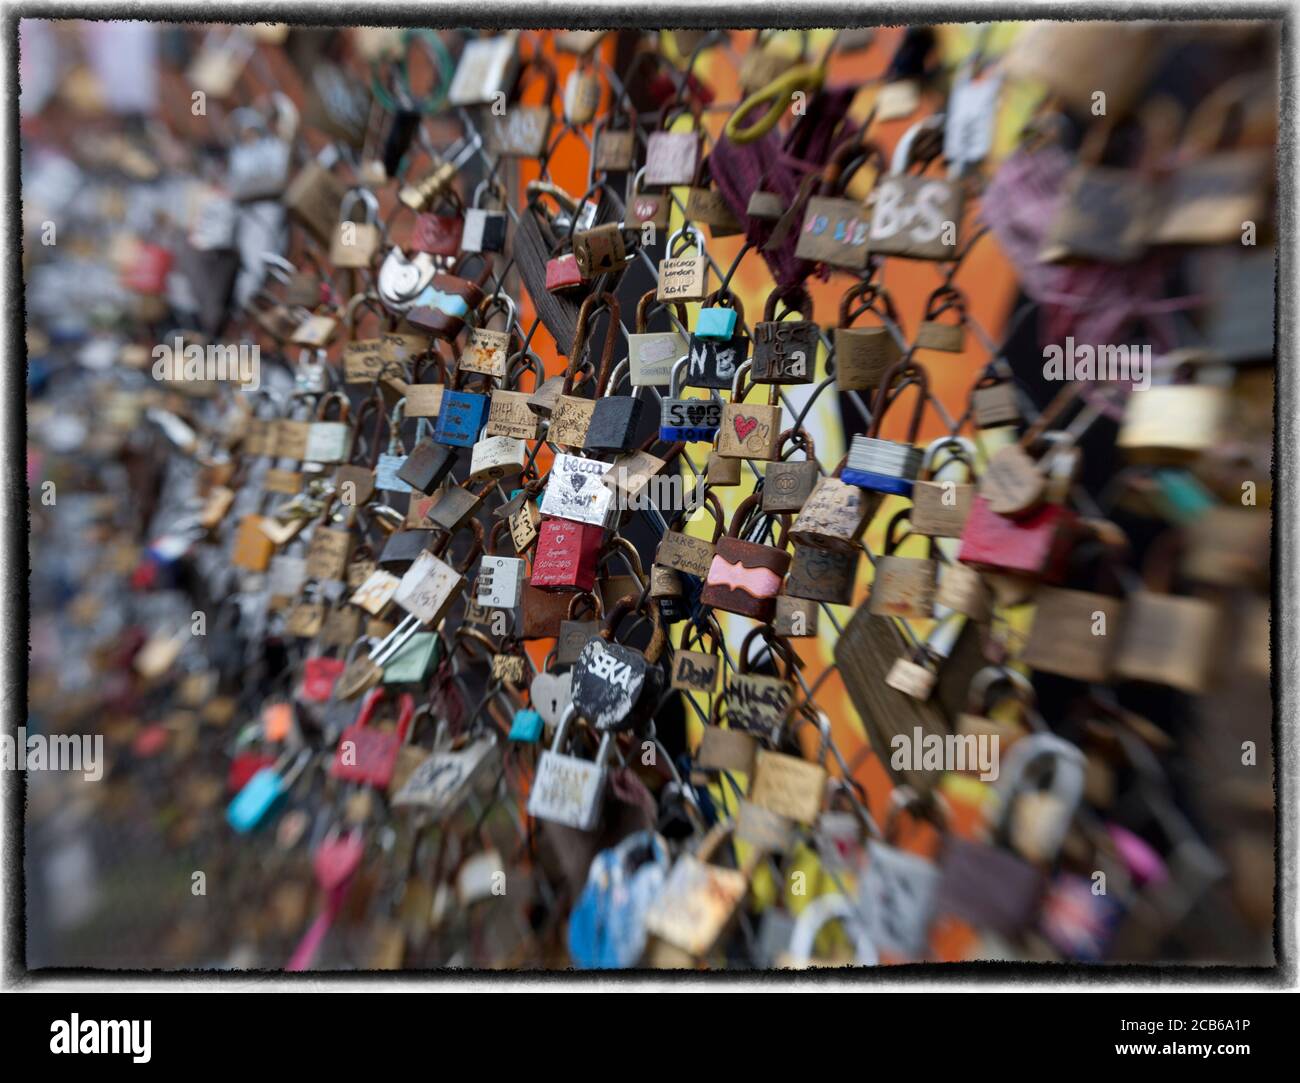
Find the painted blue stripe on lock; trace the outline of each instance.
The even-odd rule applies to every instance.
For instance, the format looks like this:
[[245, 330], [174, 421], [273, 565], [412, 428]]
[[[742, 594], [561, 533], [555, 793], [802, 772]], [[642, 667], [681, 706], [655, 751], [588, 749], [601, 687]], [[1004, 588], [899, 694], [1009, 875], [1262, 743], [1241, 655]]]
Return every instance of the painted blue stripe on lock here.
[[842, 482], [869, 490], [911, 497], [914, 485], [913, 480], [898, 477], [851, 469], [846, 467], [842, 473]]
[[435, 309], [448, 315], [463, 318], [467, 316], [468, 308], [465, 299], [455, 294], [445, 292], [429, 286], [420, 294], [415, 303], [416, 307], [427, 307]]

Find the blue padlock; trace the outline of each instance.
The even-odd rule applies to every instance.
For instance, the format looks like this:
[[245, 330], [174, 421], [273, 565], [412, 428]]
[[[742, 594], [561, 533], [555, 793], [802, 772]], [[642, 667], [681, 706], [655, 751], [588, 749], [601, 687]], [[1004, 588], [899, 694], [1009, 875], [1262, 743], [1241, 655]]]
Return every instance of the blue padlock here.
[[229, 804], [226, 813], [226, 821], [237, 833], [246, 834], [257, 828], [287, 793], [309, 761], [312, 754], [310, 749], [303, 749], [287, 773], [282, 775], [282, 765], [291, 753], [286, 753], [275, 766], [262, 768], [254, 774]]
[[538, 711], [528, 708], [517, 710], [514, 714], [509, 735], [509, 741], [525, 743], [536, 743], [540, 740], [544, 726], [543, 719]]
[[438, 416], [435, 423], [434, 440], [442, 444], [470, 448], [477, 442], [487, 420], [490, 404], [489, 397], [485, 394], [446, 389], [443, 394]]

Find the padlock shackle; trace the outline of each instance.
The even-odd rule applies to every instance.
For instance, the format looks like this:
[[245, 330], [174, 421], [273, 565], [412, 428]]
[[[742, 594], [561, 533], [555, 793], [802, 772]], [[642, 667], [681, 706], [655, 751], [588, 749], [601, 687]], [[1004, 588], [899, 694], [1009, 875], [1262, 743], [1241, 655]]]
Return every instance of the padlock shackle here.
[[[763, 318], [765, 322], [781, 322], [793, 312], [805, 320], [811, 320], [814, 309], [812, 299], [802, 282], [791, 287], [783, 288], [776, 286], [769, 292], [765, 301]], [[779, 318], [776, 314], [777, 304], [785, 303], [785, 310]]]
[[589, 294], [583, 301], [579, 310], [569, 362], [566, 370], [563, 394], [571, 394], [578, 363], [586, 348], [589, 324], [598, 306], [603, 304], [609, 315], [596, 381], [595, 398], [602, 397], [609, 379], [617, 329], [621, 321], [621, 307], [616, 297], [608, 292]]
[[685, 305], [681, 301], [661, 304], [657, 302], [657, 291], [654, 287], [641, 294], [637, 304], [635, 316], [635, 334], [649, 334], [648, 327], [651, 308], [662, 308], [666, 310], [671, 306], [681, 327], [686, 329], [689, 319]]
[[[918, 391], [906, 438], [907, 443], [915, 445], [918, 439], [923, 413], [929, 393], [928, 375], [924, 366], [914, 360], [910, 354], [895, 362], [883, 376], [873, 404], [871, 424], [867, 433], [868, 438], [880, 439], [880, 432], [885, 412], [901, 392], [911, 383], [915, 383]], [[892, 388], [895, 380], [900, 381], [897, 389]]]
[[750, 672], [750, 645], [756, 636], [761, 636], [770, 654], [784, 665], [782, 679], [791, 680], [797, 666], [797, 660], [792, 649], [787, 641], [772, 630], [771, 625], [757, 625], [748, 632], [742, 641], [737, 656], [738, 660], [736, 673], [747, 676]]
[[[641, 614], [639, 604], [642, 599], [631, 593], [618, 599], [610, 609], [606, 616], [600, 634], [602, 639], [608, 642], [616, 642], [615, 637], [618, 625], [624, 616], [631, 614]], [[653, 631], [651, 639], [644, 652], [647, 663], [654, 665], [659, 661], [667, 642], [667, 636], [663, 625], [659, 605], [652, 604], [648, 607]]]

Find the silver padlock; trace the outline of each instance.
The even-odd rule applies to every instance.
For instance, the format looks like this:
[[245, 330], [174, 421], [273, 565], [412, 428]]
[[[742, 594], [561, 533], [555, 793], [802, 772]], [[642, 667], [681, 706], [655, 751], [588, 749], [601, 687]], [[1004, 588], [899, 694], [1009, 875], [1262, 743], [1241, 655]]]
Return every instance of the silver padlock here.
[[490, 210], [481, 206], [481, 202], [488, 189], [489, 182], [485, 179], [476, 186], [471, 206], [465, 212], [461, 244], [462, 251], [469, 253], [498, 253], [504, 250], [508, 222], [506, 213], [501, 210]]
[[[875, 491], [911, 497], [914, 483], [923, 465], [924, 450], [916, 446], [923, 412], [928, 393], [928, 381], [924, 367], [905, 357], [891, 367], [882, 379], [872, 407], [872, 423], [866, 435], [855, 435], [842, 474], [844, 483]], [[879, 435], [884, 414], [899, 393], [911, 384], [917, 386], [917, 397], [905, 442], [882, 439]], [[896, 390], [892, 388], [896, 380], [900, 381]]]
[[477, 582], [476, 600], [480, 606], [498, 609], [513, 609], [521, 604], [523, 583], [525, 576], [525, 563], [523, 559], [488, 554], [482, 557]]
[[585, 760], [563, 751], [570, 726], [576, 717], [576, 710], [571, 704], [562, 718], [551, 747], [541, 753], [529, 798], [528, 813], [532, 817], [584, 831], [592, 831], [599, 821], [608, 774], [607, 761], [614, 747], [613, 733], [602, 736], [595, 760]]

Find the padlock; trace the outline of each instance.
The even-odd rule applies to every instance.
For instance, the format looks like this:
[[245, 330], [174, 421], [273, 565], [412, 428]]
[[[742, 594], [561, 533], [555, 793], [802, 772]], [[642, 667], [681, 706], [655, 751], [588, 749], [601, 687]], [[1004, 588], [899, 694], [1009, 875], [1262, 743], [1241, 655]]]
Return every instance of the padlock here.
[[[1037, 733], [1016, 742], [1003, 761], [996, 786], [1007, 838], [1016, 851], [1030, 861], [1042, 862], [1053, 861], [1059, 852], [1083, 794], [1085, 766], [1084, 756], [1074, 744], [1048, 733]], [[1027, 790], [1027, 782], [1050, 779], [1047, 789]]]
[[[770, 292], [765, 304], [764, 317], [753, 329], [753, 361], [751, 376], [755, 383], [776, 384], [805, 384], [813, 381], [820, 338], [820, 327], [808, 317], [813, 311], [812, 302], [805, 289], [801, 288], [783, 293], [776, 287]], [[777, 303], [784, 303], [784, 311], [778, 316]], [[794, 321], [786, 320], [792, 313], [802, 318]]]
[[976, 426], [980, 428], [991, 428], [1018, 423], [1022, 416], [1017, 402], [1016, 389], [1012, 380], [995, 376], [991, 365], [976, 383], [971, 393], [972, 415]]
[[957, 556], [958, 560], [984, 570], [1052, 580], [1059, 574], [1070, 536], [1077, 515], [1062, 505], [1044, 504], [1029, 516], [1015, 519], [993, 513], [984, 497], [976, 494], [972, 501]]
[[[384, 241], [379, 224], [379, 203], [374, 193], [365, 188], [353, 188], [345, 193], [339, 207], [339, 223], [334, 232], [330, 248], [330, 260], [337, 267], [353, 269], [369, 267]], [[365, 221], [360, 223], [350, 220], [349, 216], [358, 200], [365, 206]]]
[[[436, 443], [453, 447], [463, 447], [472, 448], [479, 438], [486, 423], [490, 404], [489, 394], [484, 392], [468, 392], [461, 389], [464, 375], [458, 368], [452, 386], [444, 391], [435, 425], [433, 438]], [[485, 377], [489, 392], [493, 382], [490, 377]]]
[[[914, 361], [905, 359], [896, 363], [883, 378], [873, 404], [872, 422], [867, 434], [854, 437], [842, 475], [844, 481], [868, 490], [910, 497], [923, 460], [923, 450], [915, 446], [929, 390], [926, 370]], [[887, 408], [907, 386], [914, 383], [917, 388], [917, 396], [905, 443], [880, 438], [881, 425]]]
[[705, 578], [709, 573], [724, 526], [723, 512], [716, 494], [706, 491], [704, 504], [715, 522], [711, 541], [684, 533], [683, 528], [687, 517], [695, 508], [684, 509], [673, 518], [673, 523], [660, 540], [654, 559], [655, 563], [701, 580]]
[[1076, 545], [1067, 560], [1067, 568], [1077, 572], [1094, 558], [1100, 562], [1097, 586], [1108, 592], [1041, 586], [1034, 593], [1034, 618], [1019, 658], [1022, 663], [1036, 670], [1096, 683], [1109, 681], [1115, 645], [1122, 639], [1124, 606], [1117, 568], [1127, 546], [1127, 539], [1115, 525], [1094, 521], [1088, 524], [1095, 537]]
[[[941, 286], [933, 292], [927, 300], [922, 320], [917, 329], [915, 349], [926, 349], [949, 353], [962, 353], [965, 347], [965, 332], [967, 321], [965, 299], [959, 291], [950, 286]], [[943, 322], [938, 318], [948, 312], [956, 312], [957, 323]]]
[[753, 849], [740, 869], [725, 868], [709, 863], [734, 830], [734, 823], [719, 823], [704, 837], [695, 853], [682, 853], [675, 862], [662, 889], [646, 911], [645, 926], [648, 933], [692, 958], [699, 958], [711, 952], [727, 929], [748, 892], [751, 878], [763, 856], [761, 850]]
[[[891, 295], [882, 287], [859, 281], [841, 297], [838, 325], [834, 331], [836, 384], [841, 391], [876, 391], [884, 377], [900, 359], [901, 351], [896, 338], [898, 323]], [[869, 311], [882, 322], [878, 327], [852, 327], [853, 322]]]
[[736, 370], [731, 401], [724, 405], [720, 422], [718, 445], [718, 454], [725, 457], [770, 461], [777, 458], [780, 450], [782, 408], [778, 400], [778, 384], [769, 384], [768, 404], [764, 405], [744, 405], [744, 397], [756, 384], [742, 384], [751, 364], [747, 361]]
[[[744, 334], [701, 336], [697, 330], [690, 335], [689, 350], [690, 361], [684, 379], [686, 386], [705, 387], [721, 390], [733, 388], [736, 373], [745, 362], [748, 352], [748, 341]], [[706, 313], [731, 313], [743, 323], [743, 307], [739, 299], [730, 293], [718, 292], [707, 298], [701, 312], [701, 318]]]
[[1114, 655], [1113, 672], [1119, 678], [1167, 685], [1193, 695], [1203, 695], [1218, 676], [1222, 620], [1221, 607], [1203, 597], [1180, 597], [1170, 593], [1183, 542], [1179, 532], [1172, 528], [1150, 545], [1144, 558], [1142, 587], [1128, 594], [1120, 640]]
[[[802, 428], [785, 430], [778, 436], [779, 459], [769, 463], [765, 470], [762, 491], [762, 511], [767, 512], [800, 512], [810, 497], [819, 479], [820, 469], [816, 460], [812, 437]], [[803, 449], [805, 460], [798, 462], [788, 462], [785, 457], [797, 449]]]
[[[351, 453], [353, 432], [348, 420], [350, 406], [346, 395], [336, 392], [322, 397], [317, 409], [316, 420], [312, 422], [308, 434], [304, 457], [305, 461], [334, 464], [347, 462]], [[326, 420], [326, 414], [332, 404], [338, 409], [337, 420]]]
[[[516, 310], [513, 300], [503, 293], [493, 293], [484, 298], [476, 310], [476, 325], [470, 329], [466, 345], [457, 362], [458, 369], [489, 376], [501, 381], [507, 376], [514, 332]], [[496, 330], [488, 327], [494, 312], [500, 310], [504, 315], [504, 330]]]
[[697, 107], [691, 107], [692, 131], [669, 131], [674, 114], [681, 107], [669, 102], [661, 111], [656, 131], [650, 133], [647, 140], [645, 183], [653, 187], [689, 185], [697, 175], [701, 149], [700, 115]]
[[[412, 490], [411, 484], [398, 475], [409, 458], [401, 440], [400, 431], [404, 418], [406, 399], [402, 398], [395, 403], [388, 419], [389, 437], [387, 448], [376, 457], [374, 488], [383, 492], [409, 494]], [[426, 419], [420, 419], [417, 438], [423, 437], [427, 440], [429, 427]]]
[[[791, 556], [781, 544], [775, 547], [741, 539], [740, 532], [747, 514], [758, 508], [759, 496], [751, 495], [738, 506], [728, 533], [719, 539], [701, 596], [703, 604], [763, 621], [770, 620], [782, 579], [789, 567]], [[788, 524], [788, 517], [783, 517], [783, 534]]]
[[1116, 443], [1130, 461], [1146, 464], [1181, 464], [1191, 461], [1217, 446], [1230, 408], [1229, 394], [1224, 387], [1211, 384], [1173, 383], [1152, 386], [1129, 395]]
[[661, 402], [660, 440], [667, 442], [681, 442], [712, 441], [720, 430], [723, 405], [721, 401], [711, 398], [684, 399], [680, 397], [681, 380], [690, 361], [689, 356], [683, 356], [673, 364], [668, 395]]
[[539, 532], [530, 581], [534, 588], [546, 590], [568, 590], [591, 591], [595, 585], [598, 554], [604, 543], [604, 529], [600, 526], [558, 518], [543, 517]]
[[524, 65], [516, 81], [516, 87], [524, 86], [530, 72], [540, 73], [544, 85], [539, 105], [527, 106], [518, 101], [508, 106], [502, 116], [493, 111], [490, 132], [491, 142], [500, 156], [511, 158], [545, 158], [548, 152], [550, 131], [553, 115], [551, 103], [555, 95], [557, 78], [554, 66], [541, 53], [535, 53]]
[[389, 311], [401, 315], [408, 313], [431, 286], [437, 270], [433, 257], [427, 253], [418, 252], [410, 258], [398, 246], [393, 246], [388, 252], [380, 267], [376, 280], [376, 291], [380, 300]]
[[633, 388], [631, 395], [620, 395], [616, 393], [622, 378], [628, 371], [627, 360], [617, 363], [607, 386], [595, 401], [595, 405], [589, 422], [583, 447], [587, 450], [598, 452], [631, 452], [636, 445], [644, 405], [639, 388]]
[[506, 436], [487, 436], [479, 439], [473, 446], [468, 481], [474, 482], [497, 481], [518, 476], [525, 468], [529, 459], [527, 447], [522, 439]]
[[860, 536], [880, 503], [880, 498], [854, 485], [848, 484], [838, 476], [842, 472], [838, 469], [832, 476], [818, 478], [811, 493], [800, 509], [791, 530], [791, 540], [800, 545], [844, 552], [857, 552]]
[[468, 523], [477, 536], [483, 529], [481, 522], [475, 518], [486, 492], [492, 487], [489, 483], [477, 492], [471, 488], [472, 482], [468, 479], [460, 485], [451, 485], [439, 490], [425, 508], [424, 514], [427, 522], [436, 528], [450, 534], [455, 533]]
[[330, 526], [330, 514], [334, 499], [332, 495], [326, 501], [320, 517], [315, 524], [308, 546], [306, 568], [307, 575], [314, 580], [343, 581], [345, 574], [352, 547], [353, 535], [348, 529], [338, 529]]
[[[938, 474], [953, 462], [965, 466], [968, 478], [973, 475], [975, 452], [973, 444], [965, 438], [949, 436], [937, 439], [926, 447], [918, 479], [913, 486], [911, 524], [912, 531], [918, 534], [935, 537], [959, 538], [965, 526], [976, 487], [968, 481], [938, 480]], [[948, 461], [936, 467], [935, 460], [944, 450], [949, 452]]]
[[414, 714], [414, 702], [409, 693], [403, 693], [397, 700], [396, 730], [386, 732], [371, 724], [385, 696], [383, 689], [374, 688], [368, 694], [355, 721], [342, 732], [330, 770], [331, 776], [343, 781], [360, 783], [384, 790], [391, 781], [399, 751]]
[[[608, 111], [605, 115], [597, 119], [593, 136], [592, 173], [622, 173], [632, 171], [635, 167], [637, 146], [636, 139], [638, 120], [635, 106], [626, 99], [626, 82], [621, 102], [612, 102]], [[627, 128], [616, 128], [612, 127], [615, 118], [620, 116], [626, 117]]]
[[276, 112], [276, 131], [272, 131], [265, 116], [255, 108], [241, 108], [231, 111], [230, 122], [237, 138], [229, 153], [227, 180], [227, 189], [233, 199], [240, 201], [275, 199], [283, 192], [287, 183], [290, 163], [290, 141], [298, 129], [298, 113], [290, 98], [278, 92], [271, 96]]
[[[1014, 517], [1030, 516], [1051, 494], [1054, 503], [1064, 502], [1082, 462], [1069, 431], [1048, 431], [1050, 427], [1079, 395], [1081, 384], [1071, 383], [1061, 390], [1017, 441], [1009, 440], [988, 455], [988, 461], [979, 483], [979, 495], [987, 501], [989, 509], [998, 514]], [[1048, 449], [1037, 462], [1032, 454], [1041, 441]]]
[[449, 476], [457, 460], [457, 452], [443, 443], [436, 443], [426, 436], [418, 435], [416, 444], [400, 465], [397, 474], [397, 480], [409, 487], [411, 491], [432, 495]]
[[[440, 201], [433, 209], [425, 209], [418, 211], [409, 236], [408, 245], [414, 251], [454, 260], [462, 254], [465, 226], [465, 211], [454, 188], [448, 187], [439, 193]], [[397, 214], [388, 223], [390, 230]], [[397, 208], [400, 213], [404, 205]]]
[[[1137, 143], [1137, 160], [1127, 167], [1103, 163], [1109, 141], [1122, 126], [1111, 124], [1093, 124], [1084, 134], [1073, 170], [1063, 180], [1055, 211], [1037, 258], [1044, 263], [1084, 260], [1115, 264], [1133, 263], [1145, 254], [1154, 225], [1158, 223], [1159, 193], [1154, 183], [1158, 159], [1164, 154], [1153, 134], [1142, 121], [1142, 109], [1133, 117], [1145, 137]], [[1153, 113], [1161, 107], [1151, 106]]]
[[602, 477], [609, 467], [601, 461], [564, 453], [556, 453], [549, 477], [542, 494], [541, 515], [566, 519], [604, 529], [612, 525], [620, 513], [613, 498], [613, 490], [602, 483]]
[[882, 838], [869, 840], [867, 847], [867, 866], [859, 885], [859, 906], [866, 919], [869, 938], [878, 948], [908, 960], [923, 960], [928, 953], [929, 927], [934, 914], [940, 870], [933, 861], [900, 847], [898, 843], [899, 813], [933, 817], [941, 834], [946, 828], [938, 801], [923, 802], [909, 787], [898, 787], [893, 792]]
[[[642, 295], [637, 305], [635, 331], [627, 337], [630, 378], [634, 387], [650, 386], [667, 387], [670, 383], [672, 366], [677, 359], [689, 353], [687, 338], [679, 331], [649, 332], [650, 307], [656, 304], [656, 290], [650, 289]], [[680, 327], [686, 328], [688, 316], [684, 305], [678, 303], [670, 309]]]
[[263, 824], [271, 812], [280, 804], [311, 761], [313, 755], [311, 749], [304, 749], [297, 753], [287, 752], [271, 766], [265, 766], [255, 772], [240, 789], [226, 809], [226, 821], [238, 834], [247, 834]]
[[896, 549], [903, 540], [899, 532], [904, 523], [910, 525], [911, 508], [896, 512], [886, 527], [883, 553], [876, 561], [869, 603], [869, 611], [875, 615], [917, 619], [932, 619], [937, 569], [933, 539], [929, 543], [930, 555], [927, 559], [897, 556]]
[[461, 747], [438, 746], [414, 768], [403, 786], [393, 794], [392, 804], [394, 808], [419, 810], [423, 817], [439, 820], [450, 816], [458, 810], [469, 797], [477, 780], [485, 774], [496, 760], [497, 742], [494, 734], [487, 732], [473, 738]]
[[[561, 621], [555, 647], [548, 659], [559, 666], [570, 667], [577, 662], [588, 641], [600, 634], [603, 617], [603, 607], [599, 594], [579, 592], [570, 596], [566, 619]], [[572, 681], [566, 678], [565, 692], [566, 702], [571, 698]], [[592, 619], [582, 619], [583, 607], [590, 607]], [[548, 715], [548, 720], [556, 717], [553, 709]]]
[[639, 729], [658, 707], [664, 683], [663, 669], [658, 664], [667, 640], [656, 605], [650, 605], [650, 611], [654, 633], [644, 652], [616, 643], [613, 637], [621, 618], [635, 611], [634, 599], [626, 597], [612, 608], [599, 635], [586, 643], [575, 662], [572, 677], [573, 704], [579, 716], [600, 733]]
[[570, 703], [558, 725], [551, 747], [544, 750], [539, 758], [528, 802], [528, 816], [584, 831], [593, 831], [598, 824], [608, 775], [607, 763], [614, 748], [614, 734], [603, 734], [594, 760], [586, 760], [565, 752], [567, 739], [577, 719], [576, 708]]
[[339, 222], [341, 205], [347, 189], [341, 180], [316, 158], [306, 162], [291, 182], [282, 199], [290, 214], [300, 222], [322, 243], [331, 244]]
[[859, 168], [865, 165], [874, 165], [878, 173], [883, 165], [883, 155], [876, 146], [849, 140], [833, 155], [824, 172], [818, 194], [808, 198], [795, 250], [796, 258], [857, 272], [866, 269], [870, 226], [870, 212], [865, 203], [839, 195]]
[[943, 130], [944, 114], [935, 114], [914, 124], [902, 137], [894, 150], [889, 174], [879, 178], [874, 192], [869, 242], [871, 253], [930, 260], [954, 260], [957, 256], [958, 237], [963, 211], [963, 190], [958, 182], [946, 178], [907, 174], [912, 164], [920, 164], [922, 174], [926, 165], [940, 157], [939, 149], [932, 137], [935, 132]]
[[646, 170], [643, 166], [629, 177], [625, 202], [628, 225], [640, 230], [642, 247], [654, 244], [657, 232], [667, 230], [671, 213], [671, 196], [667, 193], [651, 193], [640, 191]]
[[490, 264], [483, 255], [478, 257], [483, 264], [477, 279], [464, 278], [465, 261], [458, 262], [456, 274], [435, 272], [429, 283], [414, 300], [405, 314], [408, 321], [414, 326], [422, 329], [435, 338], [452, 341], [461, 333], [470, 312], [480, 304], [484, 297], [483, 286], [491, 272]]
[[[1249, 115], [1252, 109], [1263, 118], [1271, 111], [1266, 96], [1253, 72], [1226, 80], [1201, 100], [1188, 120], [1181, 143], [1174, 153], [1175, 165], [1161, 199], [1161, 213], [1151, 238], [1153, 244], [1222, 245], [1240, 243], [1243, 223], [1268, 220], [1267, 204], [1273, 156], [1268, 147], [1225, 146], [1225, 137], [1234, 113]], [[1247, 124], [1236, 125], [1238, 144], [1247, 129]]]
[[589, 282], [604, 274], [617, 274], [625, 268], [634, 256], [635, 234], [618, 223], [607, 223], [575, 232], [573, 239], [574, 258], [583, 282]]
[[[669, 237], [665, 250], [666, 258], [660, 261], [657, 271], [658, 277], [656, 296], [660, 302], [699, 302], [705, 299], [707, 291], [706, 285], [708, 269], [703, 234], [692, 225], [686, 224]], [[698, 255], [692, 256], [677, 255], [677, 251], [683, 251], [692, 246], [696, 248]], [[677, 241], [684, 241], [681, 249], [677, 248]]]
[[498, 95], [507, 95], [515, 82], [519, 63], [517, 31], [509, 31], [503, 34], [473, 38], [466, 42], [447, 93], [447, 102], [456, 107], [492, 104]]
[[[615, 341], [620, 321], [620, 305], [612, 293], [588, 295], [581, 306], [572, 349], [561, 392], [551, 409], [547, 439], [560, 446], [578, 448], [584, 447], [591, 419], [595, 411], [597, 399], [607, 388], [611, 370]], [[596, 398], [588, 399], [573, 394], [578, 367], [587, 351], [590, 323], [601, 306], [607, 309], [605, 336], [594, 388]]]
[[490, 534], [488, 551], [481, 559], [479, 572], [476, 583], [476, 599], [479, 605], [490, 608], [514, 610], [521, 604], [525, 573], [525, 562], [522, 558], [497, 555], [494, 551], [496, 538], [503, 526], [508, 532], [508, 524], [501, 520]]
[[[508, 217], [504, 210], [491, 210], [480, 205], [489, 189], [489, 182], [485, 179], [476, 186], [470, 208], [465, 210], [461, 240], [461, 247], [464, 252], [497, 253], [504, 252], [508, 225]], [[490, 189], [504, 205], [498, 188], [494, 187]]]

